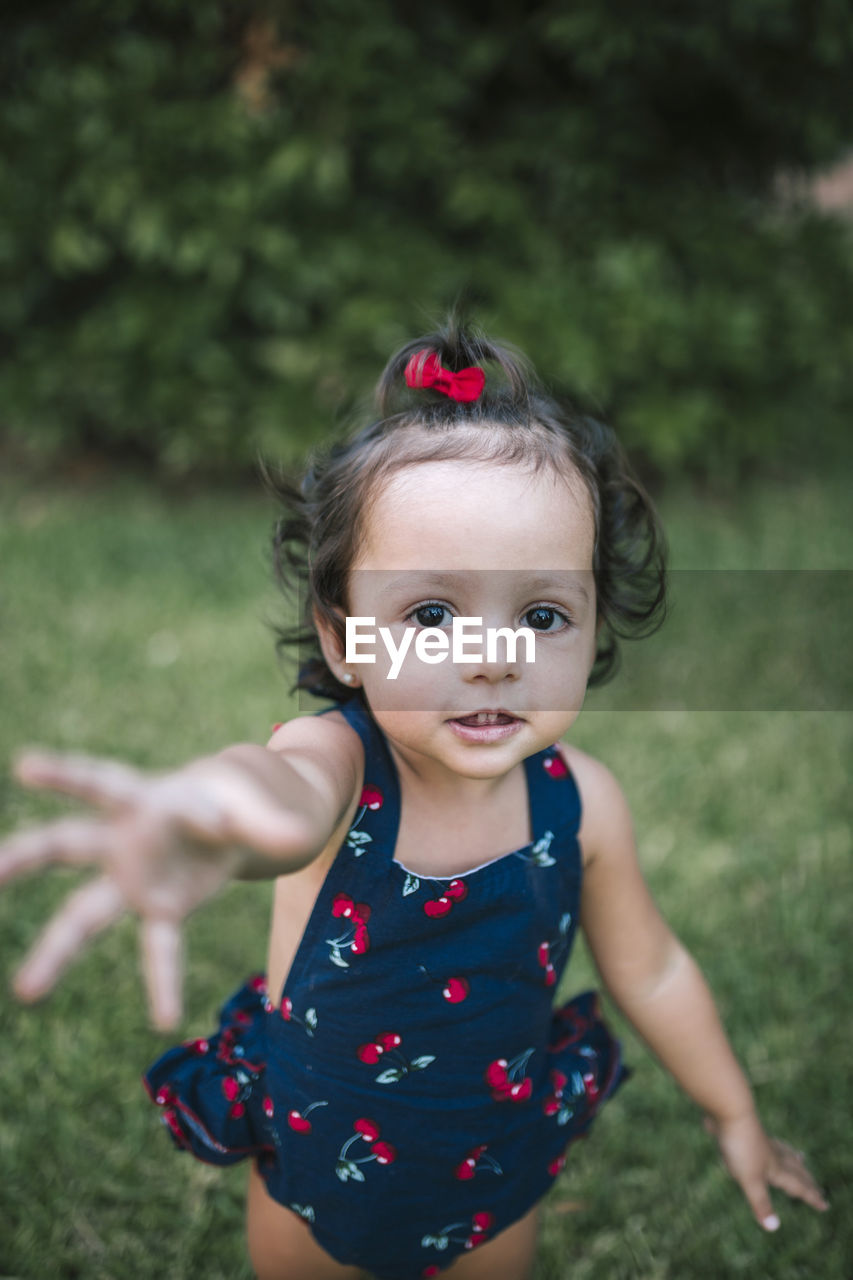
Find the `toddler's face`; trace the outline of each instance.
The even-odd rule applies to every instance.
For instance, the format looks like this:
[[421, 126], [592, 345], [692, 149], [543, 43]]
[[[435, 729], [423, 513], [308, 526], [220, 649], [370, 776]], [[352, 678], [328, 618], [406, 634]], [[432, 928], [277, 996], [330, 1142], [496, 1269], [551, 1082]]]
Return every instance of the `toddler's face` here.
[[[536, 473], [520, 465], [449, 460], [414, 464], [384, 479], [372, 499], [360, 548], [349, 582], [349, 614], [376, 620], [373, 628], [361, 623], [361, 634], [376, 637], [360, 651], [375, 654], [375, 664], [338, 662], [336, 672], [351, 671], [362, 684], [371, 710], [394, 748], [421, 769], [429, 762], [466, 777], [499, 777], [523, 759], [562, 736], [580, 710], [595, 653], [596, 605], [593, 575], [594, 520], [590, 497], [580, 477], [558, 475], [548, 468]], [[529, 661], [525, 640], [519, 639], [514, 659], [499, 636], [491, 656], [486, 645], [488, 629], [525, 627], [535, 632], [534, 661]], [[467, 627], [466, 653], [483, 656], [478, 664], [452, 660], [453, 619], [481, 619]], [[427, 627], [444, 631], [448, 650], [441, 661], [427, 662], [424, 652], [439, 656], [443, 642], [433, 633], [432, 646], [417, 645], [418, 633]], [[404, 658], [401, 654], [407, 628], [412, 630]]]

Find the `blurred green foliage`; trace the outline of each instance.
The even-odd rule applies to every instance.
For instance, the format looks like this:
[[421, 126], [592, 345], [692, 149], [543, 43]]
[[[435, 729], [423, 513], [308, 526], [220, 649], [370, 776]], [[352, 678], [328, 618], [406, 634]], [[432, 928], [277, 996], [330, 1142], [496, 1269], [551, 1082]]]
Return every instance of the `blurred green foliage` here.
[[723, 0], [715, 6], [676, 6], [669, 0], [594, 0], [434, 4], [411, 9], [376, 0], [68, 0], [32, 6], [12, 0], [2, 18], [0, 53], [5, 102], [0, 123], [0, 261], [8, 282], [0, 294], [0, 426], [40, 455], [93, 447], [148, 460], [171, 472], [243, 469], [260, 451], [287, 458], [325, 434], [348, 395], [366, 393], [393, 347], [426, 327], [464, 290], [481, 322], [528, 350], [538, 366], [616, 419], [627, 442], [659, 468], [733, 473], [768, 455], [789, 461], [841, 439], [853, 402], [853, 258], [848, 227], [779, 189], [779, 175], [802, 175], [836, 159], [853, 141], [853, 10], [841, 0]]

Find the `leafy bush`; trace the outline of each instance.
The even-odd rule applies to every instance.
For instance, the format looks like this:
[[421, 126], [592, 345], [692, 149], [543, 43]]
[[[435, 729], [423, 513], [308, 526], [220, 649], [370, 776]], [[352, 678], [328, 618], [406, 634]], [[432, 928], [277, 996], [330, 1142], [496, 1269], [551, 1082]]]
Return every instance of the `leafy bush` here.
[[537, 365], [616, 418], [626, 438], [660, 468], [732, 471], [768, 453], [788, 459], [840, 436], [853, 402], [853, 339], [849, 318], [853, 257], [846, 227], [774, 195], [776, 176], [830, 162], [853, 138], [853, 98], [848, 94], [853, 12], [828, 0], [729, 0], [706, 11], [674, 12], [665, 0], [436, 4], [411, 12], [374, 0], [199, 0], [73, 0], [31, 8], [19, 2], [7, 8], [0, 57], [7, 97], [1, 123], [0, 259], [10, 281], [0, 295], [0, 393], [5, 431], [44, 456], [90, 447], [146, 459], [171, 472], [243, 469], [260, 450], [288, 458], [325, 433], [347, 395], [367, 392], [389, 352], [466, 290], [478, 319], [531, 353]]

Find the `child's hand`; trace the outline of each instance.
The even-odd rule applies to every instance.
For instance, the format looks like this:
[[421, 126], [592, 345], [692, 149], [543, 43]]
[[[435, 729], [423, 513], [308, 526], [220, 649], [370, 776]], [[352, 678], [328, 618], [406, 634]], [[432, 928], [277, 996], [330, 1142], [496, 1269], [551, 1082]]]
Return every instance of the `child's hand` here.
[[826, 1211], [829, 1206], [807, 1168], [802, 1154], [784, 1142], [768, 1137], [755, 1114], [751, 1113], [730, 1122], [705, 1118], [705, 1127], [717, 1140], [724, 1162], [730, 1174], [739, 1184], [758, 1222], [765, 1230], [774, 1231], [781, 1225], [778, 1216], [774, 1213], [768, 1190], [770, 1186], [779, 1188], [793, 1198], [799, 1198], [819, 1211]]
[[112, 760], [31, 752], [19, 759], [15, 774], [27, 786], [52, 789], [91, 803], [102, 811], [100, 815], [69, 817], [16, 834], [0, 845], [0, 881], [57, 863], [75, 866], [98, 862], [103, 874], [70, 894], [42, 931], [15, 976], [14, 989], [19, 998], [30, 1002], [46, 994], [87, 941], [132, 910], [140, 917], [143, 966], [153, 1023], [164, 1030], [175, 1025], [181, 1016], [181, 921], [199, 904], [214, 894], [241, 867], [241, 846], [265, 849], [287, 844], [288, 813], [264, 785], [240, 767], [220, 758], [199, 761], [172, 773], [153, 776]]

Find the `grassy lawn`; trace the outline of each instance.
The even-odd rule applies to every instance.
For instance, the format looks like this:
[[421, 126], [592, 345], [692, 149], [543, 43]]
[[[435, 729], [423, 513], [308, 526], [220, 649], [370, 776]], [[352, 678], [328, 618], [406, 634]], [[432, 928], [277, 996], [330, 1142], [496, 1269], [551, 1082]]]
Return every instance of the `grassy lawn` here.
[[[694, 1110], [614, 1013], [636, 1076], [603, 1115], [590, 1142], [578, 1145], [548, 1203], [537, 1280], [705, 1280], [709, 1277], [849, 1280], [853, 1245], [850, 1096], [851, 958], [850, 700], [841, 689], [850, 652], [840, 647], [847, 621], [836, 597], [819, 616], [778, 613], [773, 647], [751, 625], [770, 605], [749, 608], [749, 592], [739, 587], [739, 609], [706, 610], [707, 665], [724, 664], [729, 699], [698, 711], [683, 676], [673, 706], [641, 674], [630, 706], [617, 685], [590, 697], [574, 739], [612, 766], [632, 801], [646, 874], [665, 912], [706, 971], [769, 1128], [806, 1150], [834, 1206], [823, 1218], [776, 1196], [782, 1230], [763, 1235], [719, 1163]], [[238, 739], [264, 740], [270, 725], [294, 712], [267, 623], [280, 612], [268, 569], [266, 539], [274, 509], [264, 495], [167, 496], [122, 479], [67, 491], [0, 483], [0, 829], [5, 830], [63, 811], [61, 803], [21, 792], [8, 781], [8, 761], [23, 742], [122, 755], [141, 765], [166, 766]], [[0, 993], [0, 1278], [249, 1278], [242, 1233], [244, 1169], [213, 1170], [174, 1153], [139, 1085], [139, 1071], [171, 1041], [149, 1029], [137, 968], [135, 926], [129, 920], [93, 945], [48, 1001], [25, 1010]], [[745, 496], [673, 494], [664, 502], [675, 564], [681, 571], [853, 569], [848, 484], [839, 476], [820, 482], [758, 485]], [[245, 974], [264, 965], [270, 886], [239, 883], [191, 919], [188, 929], [185, 1036], [208, 1031], [219, 1004]], [[0, 892], [0, 971], [4, 983], [49, 912], [82, 876], [59, 870]], [[815, 640], [832, 661], [788, 698], [784, 663], [760, 699], [750, 691], [773, 655]], [[653, 641], [662, 666], [680, 661], [678, 630]], [[571, 964], [569, 990], [595, 980], [582, 947]]]

